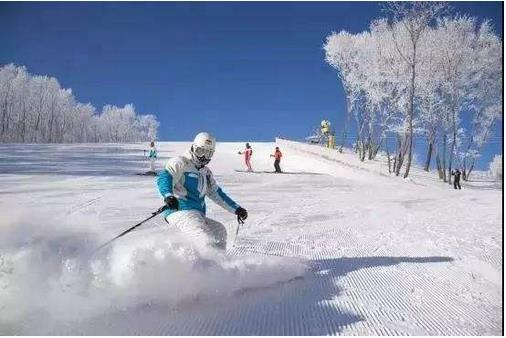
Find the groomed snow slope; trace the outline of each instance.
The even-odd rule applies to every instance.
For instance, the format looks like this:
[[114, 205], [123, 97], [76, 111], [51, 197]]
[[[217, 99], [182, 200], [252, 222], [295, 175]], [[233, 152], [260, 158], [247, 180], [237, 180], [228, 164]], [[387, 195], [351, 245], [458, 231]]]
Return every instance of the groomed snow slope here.
[[[288, 174], [248, 173], [234, 171], [245, 168], [238, 153], [243, 143], [220, 143], [210, 166], [224, 189], [251, 213], [234, 246], [235, 217], [209, 202], [209, 216], [223, 222], [229, 231], [229, 250], [228, 255], [204, 257], [186, 247], [183, 239], [159, 218], [95, 254], [92, 249], [155, 211], [161, 204], [152, 178], [134, 175], [147, 169], [140, 144], [74, 145], [0, 145], [0, 334], [173, 335], [468, 335], [501, 334], [502, 262], [501, 190], [486, 182], [463, 183], [463, 191], [455, 191], [417, 169], [409, 180], [388, 176], [386, 167], [380, 163], [357, 164], [352, 156], [324, 159], [321, 154], [304, 152], [295, 144], [279, 140], [284, 155], [281, 166]], [[254, 169], [260, 171], [272, 170], [273, 143], [252, 143]], [[188, 147], [188, 143], [159, 143], [161, 162], [180, 153]]]

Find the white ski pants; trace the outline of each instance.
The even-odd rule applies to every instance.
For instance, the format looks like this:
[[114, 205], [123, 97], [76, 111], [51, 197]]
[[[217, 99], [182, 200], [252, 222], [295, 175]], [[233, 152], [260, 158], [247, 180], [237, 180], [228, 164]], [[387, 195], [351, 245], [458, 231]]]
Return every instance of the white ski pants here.
[[209, 246], [224, 250], [226, 249], [227, 233], [226, 229], [224, 225], [212, 219], [205, 217], [200, 211], [194, 210], [180, 210], [182, 211], [177, 211], [167, 216], [166, 220], [169, 224], [174, 226], [187, 236], [193, 243], [199, 246]]
[[149, 161], [149, 170], [154, 172], [156, 168], [155, 169], [155, 165], [156, 159], [154, 158], [150, 158]]

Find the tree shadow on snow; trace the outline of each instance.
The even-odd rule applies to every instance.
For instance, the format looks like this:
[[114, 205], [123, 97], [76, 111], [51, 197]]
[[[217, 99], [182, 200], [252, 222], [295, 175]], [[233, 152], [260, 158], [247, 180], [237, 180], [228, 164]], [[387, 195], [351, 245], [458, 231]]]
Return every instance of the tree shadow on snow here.
[[[287, 284], [276, 290], [272, 290], [271, 295], [266, 296], [259, 292], [256, 296], [269, 301], [260, 301], [258, 306], [264, 320], [275, 324], [271, 326], [261, 325], [253, 326], [246, 322], [241, 320], [244, 316], [239, 312], [237, 320], [242, 327], [233, 334], [248, 335], [333, 335], [341, 333], [344, 328], [358, 322], [366, 320], [358, 313], [354, 313], [340, 307], [330, 301], [341, 294], [343, 290], [339, 284], [339, 279], [351, 272], [366, 268], [393, 266], [402, 263], [416, 264], [452, 262], [453, 258], [436, 256], [430, 257], [398, 257], [379, 256], [375, 257], [345, 257], [333, 259], [310, 260], [311, 271], [307, 272], [303, 279]], [[274, 302], [280, 302], [277, 307], [270, 307], [266, 304]], [[284, 308], [286, 312], [278, 311]], [[251, 312], [251, 308], [245, 311]], [[212, 334], [220, 334], [219, 331]]]

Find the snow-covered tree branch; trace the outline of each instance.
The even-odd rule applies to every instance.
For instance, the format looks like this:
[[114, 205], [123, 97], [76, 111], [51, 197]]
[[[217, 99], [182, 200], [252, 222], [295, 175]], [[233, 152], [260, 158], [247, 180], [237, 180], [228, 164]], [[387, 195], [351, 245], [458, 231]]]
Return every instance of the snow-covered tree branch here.
[[480, 24], [476, 18], [459, 15], [447, 16], [448, 8], [442, 3], [389, 3], [386, 8], [390, 17], [374, 20], [367, 31], [355, 34], [342, 31], [328, 36], [324, 48], [326, 61], [337, 71], [346, 95], [346, 116], [354, 115], [357, 131], [357, 147], [360, 158], [365, 159], [364, 152], [369, 149], [369, 159], [373, 159], [379, 145], [385, 147], [390, 161], [389, 140], [397, 140], [392, 172], [398, 175], [405, 164], [404, 178], [408, 176], [413, 150], [413, 138], [418, 137], [427, 142], [427, 153], [424, 168], [429, 172], [434, 154], [440, 178], [451, 183], [452, 166], [462, 167], [464, 180], [473, 169], [475, 160], [489, 137], [492, 127], [497, 120], [502, 118], [502, 41], [493, 31], [491, 24], [487, 21]]

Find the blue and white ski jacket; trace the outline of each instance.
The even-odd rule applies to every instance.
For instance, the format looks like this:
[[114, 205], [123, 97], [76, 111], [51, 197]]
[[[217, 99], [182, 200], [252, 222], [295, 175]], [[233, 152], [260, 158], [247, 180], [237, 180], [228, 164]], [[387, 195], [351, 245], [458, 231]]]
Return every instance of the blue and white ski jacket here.
[[151, 147], [149, 153], [148, 157], [151, 159], [156, 159], [157, 157], [157, 152], [155, 147]]
[[[163, 198], [173, 195], [179, 200], [179, 210], [197, 210], [201, 212], [205, 215], [206, 209], [205, 196], [206, 196], [228, 211], [233, 213], [240, 206], [230, 198], [217, 184], [210, 169], [206, 166], [198, 170], [192, 161], [190, 153], [185, 153], [184, 155], [170, 159], [165, 166], [164, 170], [160, 172], [157, 181], [158, 189]], [[165, 217], [177, 210], [166, 210], [163, 214]]]

